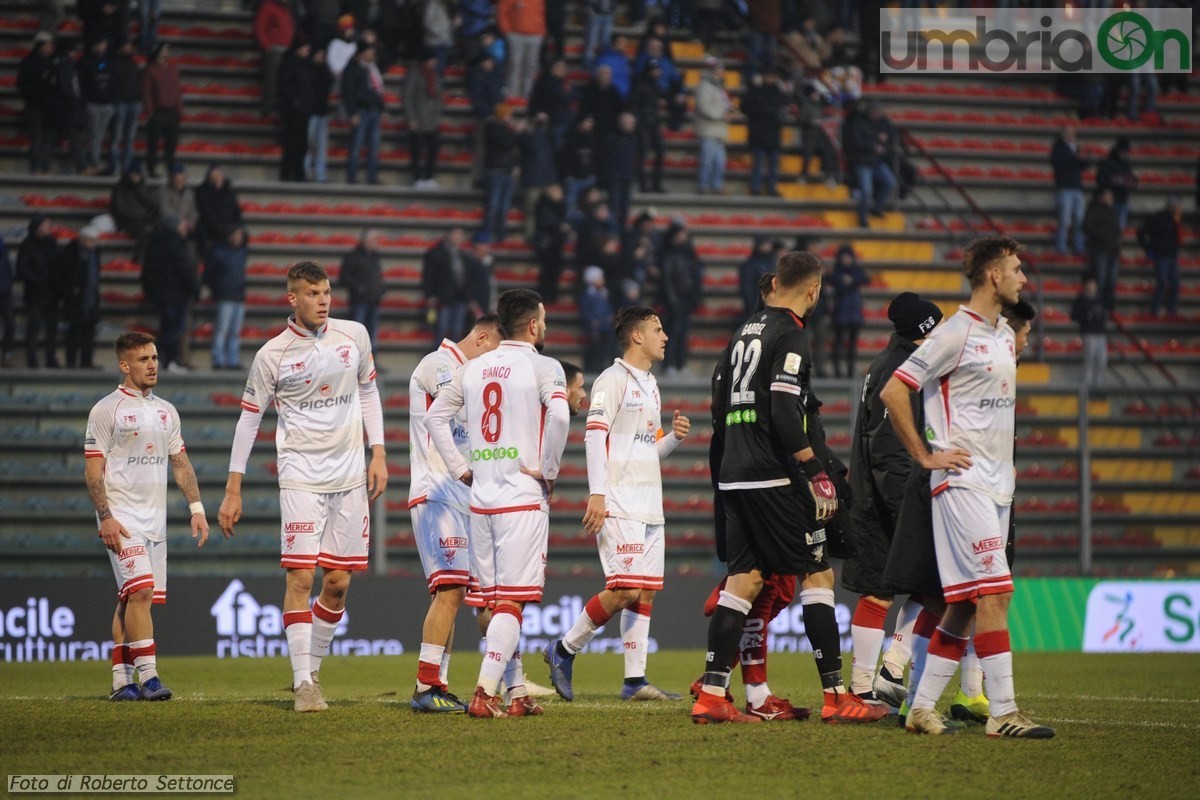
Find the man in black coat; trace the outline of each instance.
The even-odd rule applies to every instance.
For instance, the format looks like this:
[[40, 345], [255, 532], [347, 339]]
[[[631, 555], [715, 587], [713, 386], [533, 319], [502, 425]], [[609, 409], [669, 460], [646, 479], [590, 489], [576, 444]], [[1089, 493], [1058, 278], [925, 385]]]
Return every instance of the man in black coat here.
[[562, 167], [560, 171], [563, 177], [567, 218], [574, 223], [578, 216], [580, 196], [593, 187], [596, 182], [598, 137], [596, 133], [594, 119], [587, 115], [581, 115], [567, 136], [562, 156]]
[[563, 252], [571, 232], [571, 227], [567, 221], [563, 189], [558, 184], [552, 184], [544, 188], [534, 210], [535, 232], [531, 243], [535, 251], [539, 266], [538, 291], [547, 307], [556, 302], [559, 295], [559, 283], [563, 269]]
[[100, 39], [90, 44], [88, 52], [75, 64], [86, 115], [89, 146], [87, 172], [93, 174], [100, 171], [101, 148], [115, 112], [115, 89], [112, 73], [112, 62], [108, 52], [108, 40]]
[[748, 142], [753, 158], [749, 192], [754, 195], [764, 194], [762, 181], [764, 170], [766, 174], [765, 194], [778, 196], [778, 177], [783, 117], [788, 105], [788, 97], [780, 86], [778, 76], [771, 71], [756, 75], [741, 102], [742, 113], [747, 117]]
[[[887, 313], [895, 329], [885, 350], [872, 361], [863, 384], [850, 455], [850, 481], [855, 502], [851, 510], [851, 530], [858, 555], [845, 561], [842, 577], [843, 587], [861, 596], [853, 616], [851, 629], [854, 651], [851, 691], [861, 696], [870, 695], [897, 707], [905, 695], [902, 680], [906, 658], [898, 664], [892, 659], [886, 660], [878, 681], [872, 681], [884, 636], [883, 626], [894, 596], [882, 580], [913, 462], [897, 436], [878, 393], [899, 366], [904, 363], [942, 318], [941, 308], [911, 292], [903, 292], [892, 301]], [[920, 418], [920, 396], [914, 393], [911, 398], [915, 418]], [[915, 609], [906, 608], [901, 616], [915, 616]], [[909, 620], [901, 618], [896, 625], [901, 630]]]
[[617, 131], [607, 137], [604, 144], [600, 167], [603, 185], [607, 192], [612, 213], [616, 221], [618, 235], [623, 235], [629, 218], [633, 181], [637, 171], [638, 147], [635, 116], [631, 113], [623, 111], [619, 118]]
[[1150, 310], [1155, 316], [1161, 316], [1163, 310], [1173, 316], [1177, 313], [1180, 290], [1179, 252], [1180, 246], [1180, 227], [1182, 219], [1182, 205], [1180, 197], [1172, 195], [1168, 199], [1164, 208], [1144, 220], [1137, 233], [1138, 243], [1145, 249], [1147, 256], [1154, 266], [1156, 279]]
[[198, 283], [195, 265], [191, 260], [185, 240], [186, 226], [176, 218], [169, 217], [161, 220], [148, 237], [142, 268], [142, 285], [145, 298], [159, 313], [160, 319], [158, 342], [162, 367], [173, 372], [187, 373], [189, 369], [180, 362], [181, 345], [186, 332], [189, 307], [197, 293]]
[[572, 90], [567, 78], [567, 64], [562, 58], [556, 58], [547, 69], [542, 71], [535, 82], [529, 102], [529, 115], [532, 117], [542, 113], [546, 115], [554, 145], [555, 152], [561, 150], [571, 121], [572, 112], [571, 107]]
[[465, 255], [460, 248], [464, 242], [465, 236], [463, 229], [455, 227], [442, 240], [425, 252], [422, 262], [421, 288], [426, 307], [427, 322], [431, 325], [435, 345], [448, 338], [456, 342], [463, 337], [473, 321], [468, 319], [471, 293], [468, 284], [469, 273]]
[[85, 133], [85, 119], [84, 102], [77, 73], [75, 69], [75, 50], [78, 44], [70, 40], [60, 40], [57, 44], [53, 61], [53, 82], [46, 107], [51, 126], [55, 132], [55, 140], [66, 139], [76, 172], [83, 173], [88, 169], [83, 144]]
[[278, 109], [281, 122], [281, 152], [280, 181], [305, 181], [304, 161], [308, 145], [308, 121], [315, 105], [314, 86], [314, 77], [309, 60], [311, 49], [307, 41], [301, 41], [291, 47], [284, 56], [279, 68], [277, 84]]
[[[651, 59], [646, 61], [643, 71], [635, 78], [630, 97], [630, 105], [637, 122], [637, 174], [640, 192], [666, 192], [662, 185], [664, 150], [663, 128], [664, 124], [663, 106], [669, 101], [670, 94], [660, 86], [662, 70], [659, 60]], [[654, 156], [653, 173], [648, 175], [645, 168], [645, 159], [651, 152]]]
[[35, 174], [48, 174], [50, 167], [50, 157], [54, 143], [51, 124], [48, 117], [50, 96], [54, 86], [55, 75], [53, 35], [47, 31], [41, 31], [34, 37], [33, 48], [20, 62], [18, 69], [17, 86], [25, 105], [25, 113], [30, 141], [30, 171]]
[[843, 147], [849, 177], [853, 179], [859, 195], [859, 225], [864, 228], [869, 226], [868, 214], [881, 217], [896, 187], [896, 179], [883, 157], [886, 150], [886, 138], [880, 110], [873, 102], [860, 102], [849, 105], [842, 133]]
[[384, 108], [384, 86], [382, 76], [375, 62], [375, 46], [361, 42], [353, 58], [346, 67], [341, 78], [341, 100], [344, 113], [351, 125], [350, 147], [347, 162], [347, 182], [356, 183], [361, 149], [365, 146], [367, 150], [367, 181], [372, 184], [379, 184], [378, 169], [381, 118]]
[[26, 317], [25, 339], [27, 367], [38, 368], [37, 349], [39, 335], [45, 335], [46, 366], [50, 368], [60, 367], [55, 354], [58, 323], [59, 298], [56, 277], [59, 255], [59, 247], [48, 216], [38, 213], [31, 218], [27, 235], [19, 247], [16, 271], [24, 286], [24, 301]]
[[98, 231], [89, 225], [81, 229], [77, 238], [62, 250], [58, 270], [59, 287], [61, 292], [63, 313], [68, 325], [65, 350], [67, 368], [81, 367], [87, 369], [94, 367], [95, 331], [99, 319], [100, 297], [99, 284], [102, 259], [98, 246]]
[[373, 349], [376, 344], [379, 319], [379, 306], [385, 291], [379, 248], [379, 233], [376, 229], [366, 228], [361, 232], [359, 244], [342, 259], [339, 286], [348, 291], [348, 312], [351, 319], [364, 325], [368, 331]]
[[1082, 226], [1084, 214], [1084, 201], [1082, 185], [1082, 175], [1088, 164], [1081, 154], [1074, 126], [1066, 125], [1053, 143], [1050, 158], [1054, 176], [1058, 222], [1056, 238], [1056, 249], [1059, 254], [1066, 254], [1068, 230], [1073, 227], [1074, 231], [1072, 244], [1073, 253], [1083, 255], [1083, 237]]
[[128, 234], [140, 241], [145, 237], [158, 221], [160, 205], [158, 198], [145, 181], [140, 160], [135, 158], [130, 163], [129, 167], [114, 186], [110, 196], [110, 210], [118, 230]]
[[582, 89], [579, 105], [579, 115], [593, 117], [597, 137], [601, 140], [617, 130], [619, 114], [625, 110], [625, 102], [613, 82], [612, 68], [606, 65], [601, 65], [596, 68], [593, 79]]
[[211, 164], [207, 172], [205, 179], [195, 190], [196, 206], [199, 218], [196, 233], [197, 241], [202, 253], [206, 253], [208, 248], [212, 243], [220, 241], [230, 242], [236, 231], [244, 230], [244, 222], [238, 197], [230, 181], [219, 164]]

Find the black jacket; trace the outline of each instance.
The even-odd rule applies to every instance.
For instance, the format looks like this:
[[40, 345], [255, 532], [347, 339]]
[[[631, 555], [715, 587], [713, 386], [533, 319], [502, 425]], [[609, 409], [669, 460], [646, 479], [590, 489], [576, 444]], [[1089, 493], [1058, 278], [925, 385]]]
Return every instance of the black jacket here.
[[636, 173], [638, 148], [636, 134], [618, 131], [606, 137], [602, 151], [602, 157], [600, 165], [600, 178], [607, 184], [632, 181]]
[[35, 50], [24, 57], [19, 64], [17, 82], [19, 91], [28, 108], [44, 111], [48, 108], [51, 94], [55, 86], [55, 63], [53, 57], [43, 57]]
[[148, 238], [142, 266], [142, 288], [147, 301], [159, 308], [186, 304], [197, 294], [198, 282], [195, 266], [192, 261], [185, 241], [175, 228], [166, 224], [159, 224], [151, 232]]
[[847, 163], [851, 168], [877, 166], [881, 155], [877, 150], [879, 128], [861, 108], [856, 108], [845, 120], [842, 133], [842, 143]]
[[21, 243], [18, 249], [16, 272], [24, 287], [24, 301], [26, 308], [40, 308], [57, 305], [59, 299], [56, 276], [59, 259], [59, 249], [56, 238], [52, 235], [45, 237], [39, 237], [32, 234], [41, 218], [38, 214], [30, 224], [30, 233]]
[[531, 118], [539, 113], [547, 114], [551, 126], [568, 124], [571, 119], [571, 97], [569, 85], [546, 70], [539, 75], [533, 87], [529, 104], [529, 114]]
[[83, 100], [87, 103], [105, 105], [115, 103], [115, 89], [112, 72], [112, 60], [108, 55], [100, 57], [89, 51], [75, 64]]
[[567, 241], [567, 233], [562, 229], [566, 221], [565, 210], [565, 201], [554, 201], [544, 194], [538, 200], [535, 206], [535, 232], [532, 244], [536, 250], [561, 250]]
[[663, 115], [660, 109], [660, 100], [668, 99], [668, 93], [660, 87], [654, 77], [646, 73], [642, 73], [636, 77], [631, 90], [630, 99], [630, 109], [637, 119], [639, 129], [646, 130], [662, 127], [663, 122]]
[[483, 133], [483, 164], [485, 170], [503, 170], [510, 171], [518, 165], [519, 153], [517, 143], [517, 134], [509, 123], [498, 118], [492, 117], [485, 121]]
[[780, 149], [784, 113], [788, 104], [787, 96], [777, 84], [764, 84], [757, 86], [752, 86], [745, 94], [741, 102], [742, 113], [747, 117], [749, 147], [776, 150]]
[[315, 116], [327, 116], [331, 110], [330, 98], [333, 82], [333, 76], [326, 64], [309, 61], [307, 66], [311, 74], [310, 77], [313, 102], [311, 113]]
[[113, 188], [110, 198], [111, 212], [118, 229], [136, 237], [144, 236], [155, 224], [159, 217], [159, 200], [144, 179], [135, 184], [127, 172]]
[[142, 103], [143, 94], [142, 69], [132, 57], [127, 57], [119, 53], [113, 55], [110, 59], [115, 103], [125, 104]]
[[1082, 231], [1085, 236], [1085, 249], [1090, 254], [1115, 254], [1119, 252], [1122, 233], [1119, 226], [1119, 219], [1116, 209], [1097, 200], [1093, 200], [1087, 208], [1082, 225]]
[[571, 130], [567, 137], [562, 158], [563, 158], [562, 175], [578, 179], [584, 179], [595, 175], [597, 170], [596, 163], [596, 147], [597, 137], [594, 131], [586, 132], [576, 127]]
[[100, 301], [99, 283], [100, 277], [101, 253], [97, 246], [88, 251], [77, 238], [62, 249], [57, 270], [57, 282], [68, 317], [92, 317], [98, 312]]
[[208, 178], [195, 189], [196, 206], [199, 219], [197, 229], [197, 234], [203, 249], [211, 242], [225, 240], [235, 231], [244, 226], [242, 214], [237, 195], [228, 177], [219, 189]]
[[284, 56], [278, 71], [278, 90], [277, 94], [278, 110], [282, 117], [291, 117], [305, 120], [311, 115], [316, 104], [314, 86], [315, 73], [309, 61], [301, 57], [294, 48]]
[[703, 298], [703, 264], [690, 244], [678, 246], [667, 243], [659, 260], [659, 265], [661, 269], [663, 301], [668, 314], [690, 313], [701, 305]]
[[472, 297], [467, 289], [468, 272], [467, 253], [460, 252], [462, 263], [462, 274], [456, 276], [452, 268], [451, 245], [444, 240], [425, 252], [422, 262], [422, 275], [421, 286], [423, 296], [428, 300], [436, 300], [441, 306], [468, 302]]
[[606, 88], [602, 88], [593, 80], [583, 90], [580, 95], [579, 116], [591, 116], [595, 123], [595, 132], [600, 140], [617, 129], [617, 119], [620, 113], [625, 110], [625, 103], [615, 86], [610, 85]]
[[1128, 202], [1130, 192], [1138, 183], [1132, 167], [1128, 159], [1121, 156], [1118, 150], [1115, 146], [1097, 168], [1096, 182], [1098, 190], [1108, 189], [1112, 191], [1115, 204], [1123, 204]]
[[205, 257], [204, 283], [209, 287], [213, 300], [217, 302], [244, 302], [246, 287], [246, 267], [247, 251], [245, 247], [233, 247], [223, 242], [217, 242], [210, 247]]
[[1080, 325], [1080, 332], [1084, 334], [1105, 333], [1108, 314], [1102, 298], [1099, 294], [1091, 298], [1082, 293], [1074, 300], [1070, 317]]
[[343, 258], [338, 285], [348, 290], [350, 303], [361, 303], [378, 304], [385, 292], [380, 256], [377, 252], [369, 252], [360, 244]]
[[1138, 243], [1147, 251], [1158, 257], [1164, 257], [1177, 256], [1179, 251], [1179, 225], [1169, 210], [1163, 209], [1149, 217], [1144, 221], [1138, 230]]
[[1082, 173], [1088, 163], [1080, 156], [1078, 143], [1073, 149], [1060, 135], [1054, 142], [1051, 153], [1051, 162], [1053, 169], [1055, 185], [1056, 189], [1082, 189]]
[[382, 110], [384, 106], [384, 97], [372, 88], [368, 69], [355, 57], [347, 65], [341, 76], [341, 102], [347, 116], [351, 116], [361, 112], [378, 111]]
[[522, 188], [527, 189], [541, 188], [559, 182], [554, 149], [548, 128], [536, 126], [520, 135], [519, 139]]

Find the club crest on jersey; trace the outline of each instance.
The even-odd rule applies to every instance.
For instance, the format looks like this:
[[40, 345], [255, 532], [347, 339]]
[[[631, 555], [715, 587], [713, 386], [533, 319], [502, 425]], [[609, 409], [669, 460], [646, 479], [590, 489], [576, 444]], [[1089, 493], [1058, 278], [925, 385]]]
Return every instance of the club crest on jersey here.
[[153, 455], [155, 451], [155, 446], [152, 442], [148, 442], [145, 447], [145, 450], [148, 455]]
[[1004, 395], [1008, 393], [1009, 386], [1007, 380], [1002, 380], [1000, 385], [1001, 391]]
[[347, 368], [351, 367], [351, 345], [347, 344], [341, 345], [337, 348], [337, 356], [343, 367]]
[[158, 419], [163, 430], [164, 431], [168, 430], [169, 422], [169, 414], [164, 410], [159, 409], [157, 413]]
[[801, 368], [802, 356], [796, 353], [789, 352], [786, 356], [783, 368], [784, 372], [791, 375], [797, 375]]
[[330, 384], [322, 384], [319, 389], [319, 393], [324, 397], [328, 397], [331, 393], [332, 389]]
[[982, 343], [976, 345], [973, 349], [976, 354], [987, 355], [989, 351], [987, 344]]

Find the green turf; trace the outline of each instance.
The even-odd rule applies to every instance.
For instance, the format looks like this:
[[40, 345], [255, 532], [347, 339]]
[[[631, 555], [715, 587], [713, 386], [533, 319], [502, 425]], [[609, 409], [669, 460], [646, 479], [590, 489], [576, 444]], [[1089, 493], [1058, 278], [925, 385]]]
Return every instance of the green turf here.
[[[417, 715], [406, 706], [416, 663], [413, 657], [328, 659], [321, 674], [331, 709], [323, 714], [293, 714], [285, 659], [161, 658], [162, 675], [177, 697], [166, 703], [110, 703], [102, 699], [110, 679], [106, 664], [6, 664], [0, 673], [0, 773], [234, 774], [239, 797], [407, 797], [495, 799], [527, 797], [638, 796], [669, 797], [1051, 797], [1196, 797], [1200, 780], [1200, 693], [1197, 656], [1022, 654], [1016, 660], [1018, 697], [1025, 712], [1059, 730], [1051, 741], [990, 740], [978, 726], [950, 738], [906, 735], [889, 720], [870, 726], [827, 726], [814, 722], [695, 727], [688, 719], [689, 701], [630, 705], [616, 699], [622, 669], [619, 655], [589, 655], [577, 661], [575, 703], [547, 700], [543, 718], [477, 720]], [[811, 657], [781, 653], [772, 657], [772, 687], [806, 705], [819, 703]], [[703, 661], [696, 652], [664, 652], [651, 656], [651, 678], [665, 688], [684, 692]], [[451, 682], [466, 695], [479, 663], [475, 653], [456, 657]], [[526, 667], [534, 680], [546, 680], [541, 658], [530, 656]]]

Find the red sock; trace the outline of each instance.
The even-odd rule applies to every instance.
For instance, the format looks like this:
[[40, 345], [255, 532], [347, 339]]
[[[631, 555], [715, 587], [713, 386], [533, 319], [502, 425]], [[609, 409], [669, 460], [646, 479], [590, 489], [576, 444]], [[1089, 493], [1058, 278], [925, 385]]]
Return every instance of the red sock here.
[[585, 604], [585, 611], [597, 629], [601, 628], [610, 620], [612, 615], [606, 613], [600, 600], [599, 595], [595, 595]]
[[1011, 651], [1009, 631], [1005, 630], [996, 630], [975, 634], [974, 640], [976, 654], [981, 659]]
[[866, 597], [861, 597], [854, 611], [851, 622], [852, 626], [882, 630], [886, 620], [889, 609]]
[[723, 591], [726, 585], [726, 579], [722, 579], [719, 583], [713, 590], [710, 595], [706, 600], [704, 606], [704, 616], [711, 617], [716, 609], [720, 596], [721, 591]]
[[932, 638], [940, 620], [923, 607], [914, 624], [914, 634], [928, 639]]

